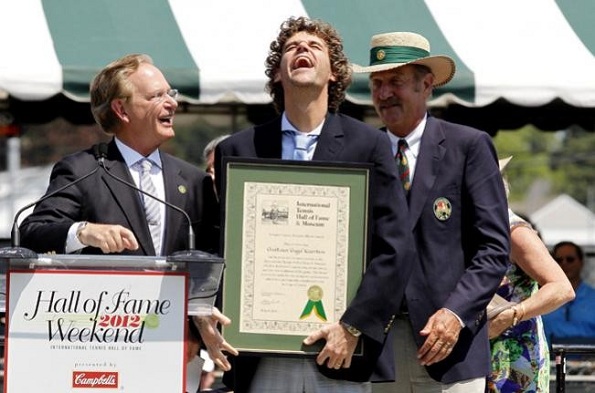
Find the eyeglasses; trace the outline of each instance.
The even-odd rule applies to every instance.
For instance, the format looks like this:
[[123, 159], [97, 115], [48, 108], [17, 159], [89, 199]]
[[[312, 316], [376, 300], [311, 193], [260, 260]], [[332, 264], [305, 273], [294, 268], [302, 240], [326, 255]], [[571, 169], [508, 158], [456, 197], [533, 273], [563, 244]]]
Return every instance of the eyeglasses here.
[[168, 96], [174, 100], [178, 100], [177, 99], [179, 95], [179, 91], [176, 89], [169, 89], [169, 90], [158, 92], [154, 94], [150, 97], [150, 100], [158, 102], [162, 101]]
[[574, 263], [577, 258], [573, 256], [568, 256], [564, 257], [556, 257], [554, 258], [557, 263], [560, 264], [563, 262], [572, 263]]

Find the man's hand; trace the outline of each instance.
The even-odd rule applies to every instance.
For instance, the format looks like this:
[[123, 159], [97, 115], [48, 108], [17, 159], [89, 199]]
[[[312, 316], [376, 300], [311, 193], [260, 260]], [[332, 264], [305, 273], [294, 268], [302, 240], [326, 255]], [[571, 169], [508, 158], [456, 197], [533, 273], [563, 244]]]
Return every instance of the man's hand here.
[[338, 321], [321, 329], [309, 335], [303, 342], [306, 345], [311, 345], [321, 339], [325, 339], [326, 343], [324, 347], [318, 355], [316, 360], [319, 365], [323, 365], [327, 361], [327, 367], [337, 369], [350, 367], [352, 357], [358, 342], [358, 338], [349, 333]]
[[236, 356], [240, 353], [237, 350], [224, 340], [219, 331], [217, 325], [228, 326], [231, 322], [231, 320], [220, 312], [217, 308], [213, 308], [213, 312], [212, 315], [208, 316], [193, 317], [193, 320], [198, 328], [201, 338], [207, 349], [209, 356], [215, 364], [225, 371], [231, 370], [231, 365], [223, 351]]
[[132, 231], [119, 225], [100, 224], [94, 223], [88, 223], [78, 234], [79, 241], [86, 246], [90, 246], [99, 248], [105, 253], [116, 253], [121, 252], [125, 249], [134, 250], [138, 249], [139, 245]]
[[432, 315], [425, 326], [420, 332], [421, 335], [427, 337], [423, 345], [418, 351], [418, 358], [422, 366], [431, 365], [436, 363], [446, 358], [451, 352], [458, 340], [460, 332], [462, 328], [461, 324], [455, 315], [446, 309], [442, 308]]

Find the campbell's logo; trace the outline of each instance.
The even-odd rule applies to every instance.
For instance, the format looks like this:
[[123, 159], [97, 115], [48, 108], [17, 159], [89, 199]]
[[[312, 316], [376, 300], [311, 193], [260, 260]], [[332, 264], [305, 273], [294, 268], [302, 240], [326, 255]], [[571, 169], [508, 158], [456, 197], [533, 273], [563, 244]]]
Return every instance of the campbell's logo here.
[[118, 372], [113, 372], [79, 371], [73, 371], [72, 388], [118, 388]]

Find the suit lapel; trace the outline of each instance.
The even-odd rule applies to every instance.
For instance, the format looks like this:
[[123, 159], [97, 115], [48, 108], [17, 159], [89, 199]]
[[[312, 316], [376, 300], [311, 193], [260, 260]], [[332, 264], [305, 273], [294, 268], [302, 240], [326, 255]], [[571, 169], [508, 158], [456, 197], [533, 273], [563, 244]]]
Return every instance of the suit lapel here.
[[313, 155], [313, 160], [318, 160], [331, 161], [337, 158], [344, 148], [344, 134], [339, 119], [336, 115], [328, 113], [326, 118]]
[[[129, 186], [118, 181], [107, 174], [103, 174], [102, 178], [112, 193], [115, 203], [120, 209], [130, 225], [130, 229], [136, 237], [140, 247], [145, 255], [154, 255], [154, 249], [145, 216], [144, 208], [140, 200], [139, 193]], [[108, 150], [108, 156], [104, 162], [107, 170], [115, 176], [132, 184], [135, 184], [125, 163], [123, 158], [113, 140], [109, 145]]]
[[[166, 198], [165, 196], [166, 201], [184, 210], [189, 190], [189, 186], [187, 182], [180, 174], [179, 169], [167, 154], [161, 153], [163, 178]], [[163, 252], [166, 254], [173, 251], [175, 240], [178, 238], [179, 232], [182, 228], [187, 228], [186, 219], [180, 212], [175, 211], [172, 208], [166, 207], [165, 214], [166, 230], [164, 234], [163, 245]], [[180, 225], [181, 221], [185, 225]]]
[[419, 156], [416, 164], [414, 178], [408, 198], [410, 202], [410, 216], [413, 229], [418, 221], [431, 189], [433, 188], [441, 163], [446, 151], [443, 143], [445, 139], [443, 131], [433, 117], [428, 117], [426, 127], [422, 136]]
[[[344, 139], [343, 131], [337, 116], [333, 114], [327, 114], [312, 160], [332, 160], [338, 156], [343, 149]], [[259, 126], [255, 126], [254, 138], [254, 142], [256, 157], [261, 158], [265, 158], [280, 159], [282, 155], [282, 141], [281, 116], [272, 121]]]
[[282, 155], [282, 143], [281, 116], [263, 125], [255, 126], [254, 131], [254, 144], [256, 157], [263, 158], [280, 159]]

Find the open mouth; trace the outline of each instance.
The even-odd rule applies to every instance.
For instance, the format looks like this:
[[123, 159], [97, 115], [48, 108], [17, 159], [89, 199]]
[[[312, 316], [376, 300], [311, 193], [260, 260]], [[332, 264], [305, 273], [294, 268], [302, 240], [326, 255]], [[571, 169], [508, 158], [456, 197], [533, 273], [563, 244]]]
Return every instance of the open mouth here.
[[307, 68], [311, 68], [314, 66], [313, 65], [309, 58], [304, 56], [301, 56], [296, 59], [293, 64], [293, 69]]
[[168, 126], [172, 126], [173, 124], [173, 120], [174, 116], [172, 115], [169, 115], [161, 117], [158, 119], [161, 124]]

